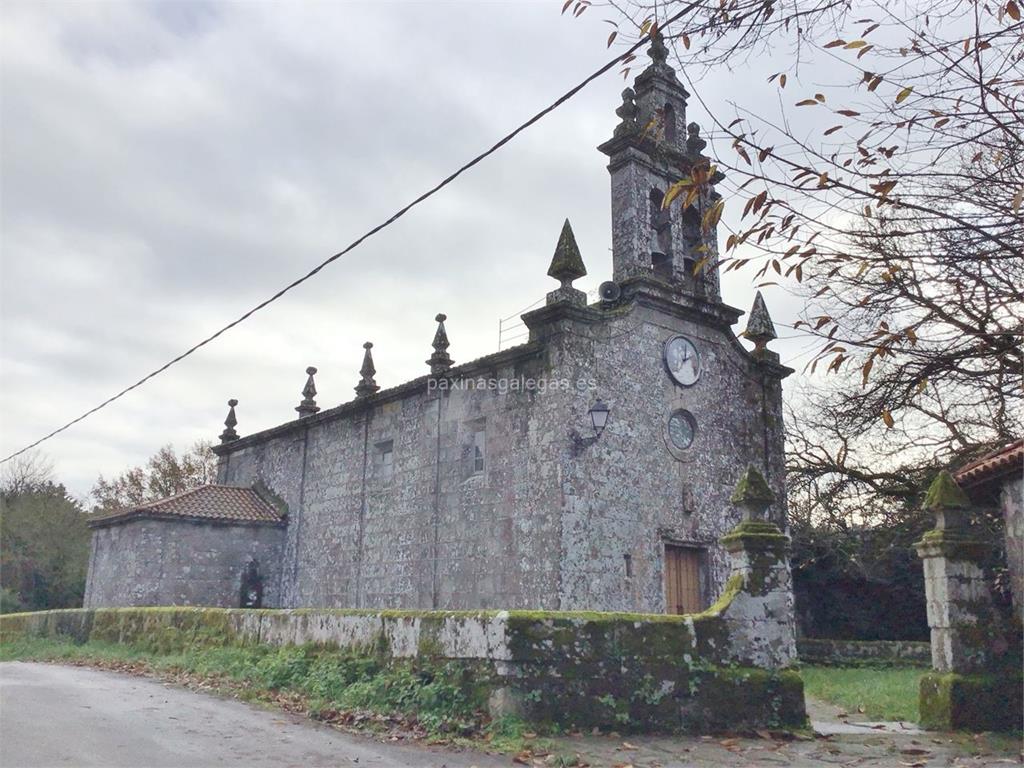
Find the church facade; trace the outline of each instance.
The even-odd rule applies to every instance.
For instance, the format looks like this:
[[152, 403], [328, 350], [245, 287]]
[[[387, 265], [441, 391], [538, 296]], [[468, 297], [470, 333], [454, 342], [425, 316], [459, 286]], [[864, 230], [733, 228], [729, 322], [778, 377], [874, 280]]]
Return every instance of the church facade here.
[[[762, 471], [777, 498], [768, 519], [786, 526], [781, 380], [790, 372], [765, 345], [776, 335], [759, 294], [745, 326], [754, 350], [746, 349], [733, 330], [742, 314], [720, 298], [714, 217], [706, 215], [720, 200], [698, 126], [686, 123], [686, 94], [657, 39], [650, 48], [651, 64], [624, 93], [613, 137], [601, 146], [611, 176], [612, 274], [596, 304], [571, 285], [587, 272], [568, 221], [560, 234], [548, 274], [559, 282], [542, 307], [524, 315], [528, 342], [464, 364], [452, 362], [442, 314], [424, 376], [391, 389], [378, 389], [369, 342], [354, 400], [324, 411], [318, 408], [312, 367], [295, 420], [254, 434], [238, 436], [234, 400], [220, 441], [218, 484], [95, 520], [85, 606], [175, 604], [235, 606], [436, 609], [514, 608], [693, 613], [716, 600], [729, 573], [729, 559], [717, 540], [740, 520], [728, 497], [750, 464]], [[678, 179], [711, 174], [689, 206], [662, 203]]]

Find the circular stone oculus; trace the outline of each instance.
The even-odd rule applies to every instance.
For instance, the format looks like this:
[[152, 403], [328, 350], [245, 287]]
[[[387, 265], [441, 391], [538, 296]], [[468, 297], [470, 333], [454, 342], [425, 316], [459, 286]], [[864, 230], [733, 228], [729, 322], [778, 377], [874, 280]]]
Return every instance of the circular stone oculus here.
[[685, 450], [692, 445], [697, 430], [695, 418], [688, 410], [676, 410], [669, 418], [667, 428], [670, 441], [674, 447], [680, 450]]

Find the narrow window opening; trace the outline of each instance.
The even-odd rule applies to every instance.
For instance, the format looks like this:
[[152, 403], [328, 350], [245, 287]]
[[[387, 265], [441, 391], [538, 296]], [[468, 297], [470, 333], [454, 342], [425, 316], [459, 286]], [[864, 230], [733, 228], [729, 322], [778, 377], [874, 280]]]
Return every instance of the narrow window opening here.
[[671, 104], [666, 104], [663, 111], [664, 119], [664, 134], [666, 142], [673, 144], [676, 142], [677, 135], [676, 128], [676, 114], [674, 108]]
[[671, 277], [671, 223], [669, 210], [661, 208], [664, 197], [662, 192], [656, 188], [652, 188], [650, 192], [650, 200], [649, 223], [651, 229], [650, 248], [651, 266], [654, 272], [664, 277]]
[[473, 474], [483, 473], [485, 469], [486, 450], [485, 431], [481, 429], [474, 432], [473, 451]]
[[626, 553], [623, 556], [625, 568], [625, 574], [627, 579], [632, 578], [633, 574], [632, 563], [632, 559], [630, 554]]
[[378, 443], [375, 447], [374, 462], [376, 475], [383, 479], [388, 479], [392, 476], [394, 455], [393, 444], [393, 440], [389, 440]]

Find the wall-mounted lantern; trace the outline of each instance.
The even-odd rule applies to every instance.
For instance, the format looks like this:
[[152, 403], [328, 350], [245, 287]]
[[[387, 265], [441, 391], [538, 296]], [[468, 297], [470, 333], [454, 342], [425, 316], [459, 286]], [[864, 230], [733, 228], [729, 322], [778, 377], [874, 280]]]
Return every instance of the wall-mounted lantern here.
[[610, 410], [608, 406], [599, 398], [588, 412], [593, 428], [595, 440], [600, 437], [606, 425]]
[[570, 436], [576, 449], [580, 449], [587, 446], [591, 445], [599, 439], [606, 426], [610, 413], [610, 409], [601, 399], [597, 399], [593, 406], [589, 409], [588, 414], [594, 435], [585, 437], [580, 435], [578, 431], [574, 429], [570, 431]]

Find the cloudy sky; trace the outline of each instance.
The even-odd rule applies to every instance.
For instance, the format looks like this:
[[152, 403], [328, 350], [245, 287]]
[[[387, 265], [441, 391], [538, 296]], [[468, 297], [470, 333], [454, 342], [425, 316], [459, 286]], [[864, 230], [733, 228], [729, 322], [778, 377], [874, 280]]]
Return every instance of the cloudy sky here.
[[[604, 63], [608, 28], [596, 12], [577, 19], [559, 15], [560, 2], [459, 3], [47, 2], [4, 2], [0, 44], [2, 129], [0, 451], [9, 454], [113, 394], [263, 299], [389, 215]], [[469, 174], [294, 292], [195, 355], [42, 447], [70, 489], [85, 495], [101, 471], [108, 476], [143, 461], [164, 443], [182, 447], [220, 433], [228, 397], [237, 397], [242, 435], [294, 418], [307, 365], [317, 365], [318, 404], [327, 408], [352, 398], [364, 340], [373, 340], [378, 382], [387, 387], [424, 373], [437, 311], [446, 312], [455, 361], [467, 361], [497, 349], [499, 318], [513, 314], [555, 287], [545, 273], [563, 218], [571, 218], [590, 275], [577, 284], [590, 291], [610, 275], [609, 193], [605, 159], [595, 148], [613, 129], [623, 79], [613, 71]], [[697, 86], [710, 105], [738, 95], [752, 108], [773, 100], [746, 69], [707, 77]], [[750, 272], [724, 279], [725, 301], [748, 310], [753, 294]], [[777, 321], [792, 322], [797, 301], [775, 288], [765, 296]], [[777, 343], [784, 360], [800, 362], [801, 341]], [[707, 122], [694, 102], [688, 119]]]

